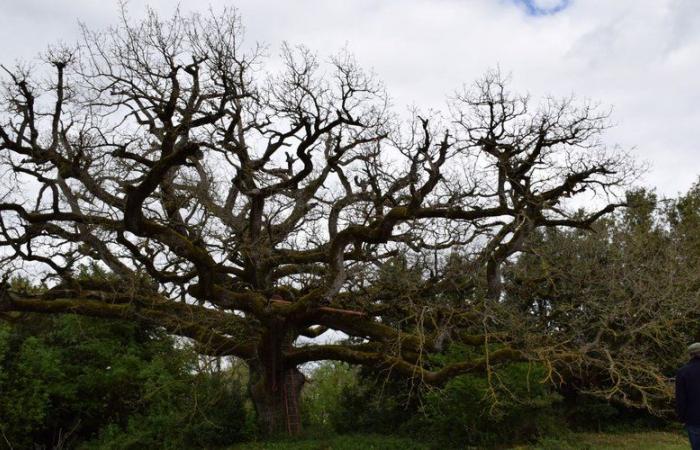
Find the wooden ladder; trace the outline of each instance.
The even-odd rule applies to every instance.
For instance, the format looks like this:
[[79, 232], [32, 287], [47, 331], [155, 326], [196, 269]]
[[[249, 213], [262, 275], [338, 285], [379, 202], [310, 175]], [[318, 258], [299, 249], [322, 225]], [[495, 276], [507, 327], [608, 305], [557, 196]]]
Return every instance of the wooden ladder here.
[[294, 383], [294, 371], [287, 371], [284, 378], [283, 390], [284, 402], [285, 406], [287, 431], [290, 436], [300, 433], [301, 427], [297, 394]]

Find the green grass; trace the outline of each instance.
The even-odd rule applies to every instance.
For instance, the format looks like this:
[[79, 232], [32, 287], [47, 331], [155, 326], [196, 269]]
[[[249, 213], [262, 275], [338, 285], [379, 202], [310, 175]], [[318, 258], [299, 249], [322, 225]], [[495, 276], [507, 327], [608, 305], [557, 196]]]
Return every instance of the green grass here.
[[428, 450], [431, 448], [425, 444], [415, 442], [411, 439], [392, 436], [370, 435], [344, 435], [318, 439], [252, 443], [248, 443], [233, 447], [229, 450], [356, 450], [360, 449], [365, 450]]
[[636, 433], [576, 433], [565, 439], [543, 439], [539, 445], [516, 447], [523, 450], [639, 450], [689, 450], [689, 444], [686, 436], [680, 433], [660, 432], [640, 432]]
[[[548, 438], [535, 445], [514, 447], [512, 450], [687, 450], [689, 446], [686, 436], [680, 433], [662, 432], [639, 432], [635, 433], [574, 433], [565, 438]], [[323, 438], [246, 443], [231, 448], [230, 450], [382, 450], [428, 450], [432, 448], [429, 444], [416, 442], [412, 439], [393, 436], [369, 435], [345, 435]]]

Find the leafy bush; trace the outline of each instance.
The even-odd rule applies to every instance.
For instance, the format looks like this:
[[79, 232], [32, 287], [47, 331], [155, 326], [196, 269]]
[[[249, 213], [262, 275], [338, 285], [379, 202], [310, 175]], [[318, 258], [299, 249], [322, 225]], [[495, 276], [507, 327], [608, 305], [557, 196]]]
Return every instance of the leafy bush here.
[[240, 441], [246, 420], [240, 385], [222, 375], [199, 373], [196, 356], [187, 348], [177, 348], [173, 339], [158, 330], [144, 328], [125, 321], [94, 319], [70, 315], [58, 316], [28, 315], [16, 318], [13, 324], [0, 323], [0, 413], [0, 448], [37, 448], [72, 447], [119, 449], [152, 447], [157, 448], [208, 448]]
[[120, 450], [151, 448], [167, 449], [216, 448], [229, 445], [243, 440], [246, 420], [245, 410], [241, 407], [243, 401], [240, 390], [237, 386], [232, 386], [225, 376], [214, 374], [198, 374], [188, 381], [191, 385], [176, 382], [169, 386], [159, 385], [160, 390], [147, 400], [148, 405], [143, 412], [130, 416], [127, 425], [122, 427], [112, 424], [105, 428], [98, 439], [82, 446], [81, 449]]
[[[392, 434], [405, 434], [424, 440], [450, 447], [473, 445], [482, 447], [513, 442], [533, 441], [545, 435], [558, 433], [566, 425], [559, 411], [554, 409], [562, 398], [547, 385], [539, 382], [543, 377], [543, 368], [522, 363], [515, 363], [496, 369], [490, 380], [479, 374], [458, 376], [441, 389], [428, 389], [406, 379], [372, 375], [360, 371], [357, 383], [348, 383], [340, 394], [339, 408], [332, 415], [335, 431]], [[451, 353], [441, 356], [446, 360], [455, 360], [463, 356], [461, 352], [473, 350], [455, 348]]]
[[321, 433], [325, 434], [334, 430], [335, 417], [342, 408], [341, 401], [341, 396], [344, 390], [354, 387], [357, 382], [356, 369], [345, 363], [332, 361], [327, 361], [317, 365], [305, 384], [302, 394], [302, 407], [303, 421], [307, 429], [305, 434]]
[[420, 414], [420, 392], [414, 389], [410, 380], [389, 375], [372, 373], [361, 370], [358, 374], [358, 382], [346, 385], [340, 393], [339, 406], [331, 416], [331, 422], [336, 431], [342, 433], [369, 433], [399, 435], [407, 433], [412, 429], [412, 425]]
[[546, 435], [556, 434], [566, 425], [554, 408], [561, 398], [547, 386], [539, 382], [543, 379], [543, 368], [525, 363], [515, 363], [499, 368], [493, 373], [490, 382], [485, 376], [471, 375], [463, 375], [452, 380], [442, 390], [435, 390], [427, 394], [424, 408], [425, 416], [420, 423], [423, 432], [431, 432], [443, 442], [454, 445], [468, 445], [491, 446], [507, 443], [532, 441]]

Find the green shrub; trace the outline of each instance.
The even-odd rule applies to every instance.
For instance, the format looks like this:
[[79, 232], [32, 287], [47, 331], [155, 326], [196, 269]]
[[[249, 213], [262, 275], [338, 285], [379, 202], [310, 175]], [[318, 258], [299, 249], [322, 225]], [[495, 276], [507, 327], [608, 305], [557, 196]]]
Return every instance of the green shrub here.
[[[361, 372], [356, 383], [347, 385], [342, 392], [339, 409], [332, 415], [335, 431], [410, 435], [415, 438], [451, 447], [477, 446], [486, 447], [516, 442], [534, 441], [543, 436], [558, 433], [566, 425], [560, 411], [554, 409], [562, 399], [549, 386], [540, 382], [544, 377], [543, 367], [519, 362], [496, 368], [490, 379], [481, 374], [470, 374], [457, 377], [440, 389], [429, 389], [414, 382], [396, 377], [379, 376]], [[462, 348], [456, 348], [433, 363], [437, 365], [465, 357], [464, 352], [474, 350]]]
[[376, 374], [362, 370], [358, 374], [358, 382], [346, 385], [340, 393], [339, 406], [333, 413], [330, 418], [335, 430], [341, 433], [369, 433], [395, 435], [404, 434], [404, 430], [411, 430], [413, 422], [421, 415], [420, 410], [421, 393], [415, 387], [411, 381], [388, 374]]
[[98, 439], [82, 446], [81, 449], [122, 450], [149, 448], [169, 449], [214, 448], [226, 446], [243, 440], [244, 425], [246, 420], [245, 411], [241, 406], [243, 401], [240, 391], [237, 387], [228, 385], [223, 376], [199, 375], [192, 380], [191, 387], [183, 384], [166, 388], [148, 401], [149, 405], [143, 412], [130, 417], [125, 427], [111, 425], [105, 428]]
[[357, 370], [346, 363], [331, 361], [326, 361], [317, 365], [307, 380], [302, 393], [302, 408], [303, 420], [306, 430], [306, 434], [320, 433], [325, 434], [334, 431], [334, 419], [342, 407], [342, 394], [344, 390], [355, 387], [357, 380]]
[[240, 385], [223, 374], [199, 373], [196, 355], [188, 348], [178, 348], [172, 338], [159, 330], [140, 327], [133, 323], [116, 320], [95, 319], [71, 315], [55, 316], [26, 315], [17, 318], [13, 324], [0, 323], [0, 411], [0, 448], [53, 448], [58, 446], [92, 448], [209, 448], [241, 441], [246, 419]]
[[525, 363], [514, 363], [495, 369], [490, 382], [485, 376], [471, 375], [463, 375], [451, 380], [443, 389], [430, 391], [425, 397], [424, 411], [425, 416], [419, 423], [422, 433], [432, 433], [442, 442], [453, 445], [495, 446], [500, 444], [532, 441], [546, 435], [557, 434], [566, 424], [555, 409], [560, 397], [539, 381], [543, 379], [543, 368]]

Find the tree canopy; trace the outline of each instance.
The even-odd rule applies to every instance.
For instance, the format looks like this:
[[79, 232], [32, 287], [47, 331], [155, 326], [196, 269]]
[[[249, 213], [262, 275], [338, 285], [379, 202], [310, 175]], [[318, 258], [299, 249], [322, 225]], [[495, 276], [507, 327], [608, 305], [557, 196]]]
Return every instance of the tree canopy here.
[[[124, 18], [118, 27], [103, 32], [85, 29], [79, 46], [53, 48], [44, 55], [42, 68], [4, 67], [0, 105], [0, 240], [3, 274], [40, 276], [51, 289], [36, 292], [12, 288], [6, 282], [0, 290], [0, 315], [19, 312], [68, 313], [132, 319], [193, 339], [203, 354], [236, 356], [249, 363], [256, 407], [272, 431], [283, 421], [290, 427], [290, 407], [304, 380], [295, 367], [306, 362], [331, 359], [392, 371], [437, 386], [460, 374], [483, 371], [502, 361], [562, 356], [551, 348], [515, 339], [498, 327], [492, 311], [504, 303], [502, 266], [541, 228], [590, 228], [596, 220], [623, 205], [613, 194], [636, 170], [624, 152], [604, 146], [602, 134], [608, 125], [608, 112], [587, 102], [548, 98], [535, 105], [528, 96], [510, 93], [506, 78], [494, 70], [452, 97], [445, 112], [396, 112], [381, 83], [360, 68], [352, 56], [343, 52], [324, 62], [306, 47], [283, 46], [279, 61], [266, 59], [262, 47], [244, 44], [240, 19], [234, 10], [220, 14], [160, 17], [151, 11], [142, 22]], [[436, 368], [428, 357], [455, 342], [487, 349], [477, 357]], [[382, 286], [387, 270], [399, 263], [413, 267], [407, 289]], [[86, 264], [96, 264], [111, 273], [105, 280], [82, 280], [75, 274]], [[594, 194], [596, 208], [574, 211], [569, 198]], [[311, 339], [332, 329], [351, 339], [323, 344]]]

